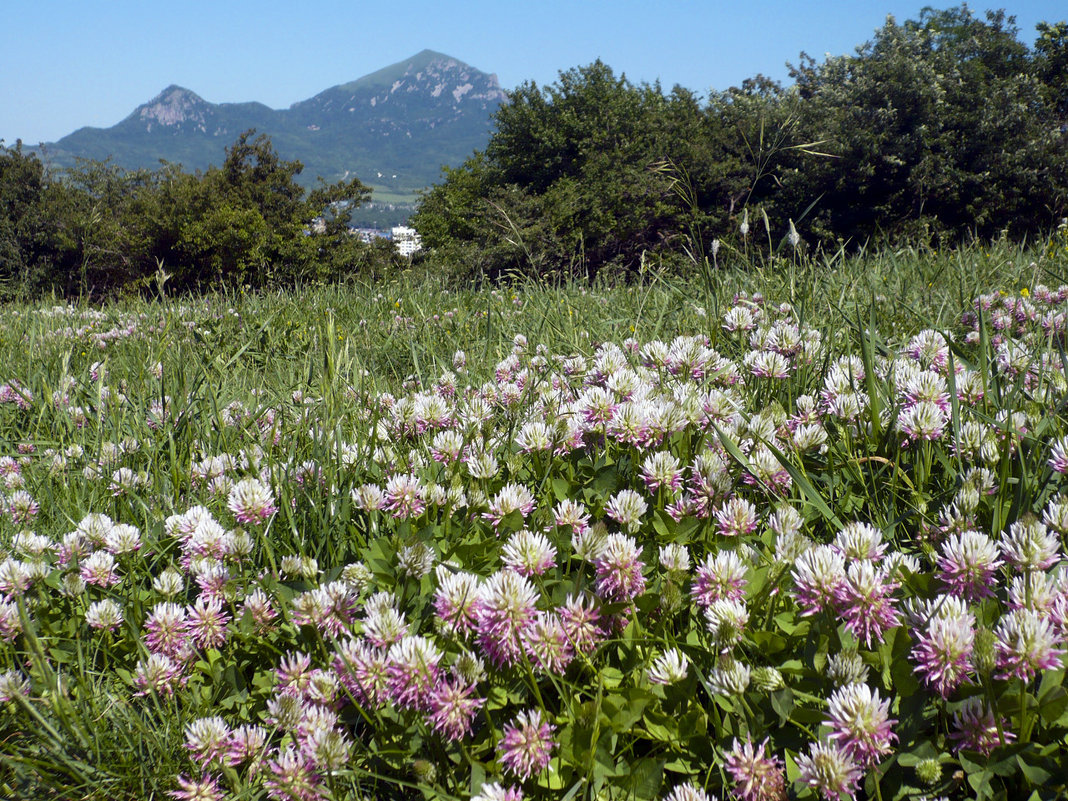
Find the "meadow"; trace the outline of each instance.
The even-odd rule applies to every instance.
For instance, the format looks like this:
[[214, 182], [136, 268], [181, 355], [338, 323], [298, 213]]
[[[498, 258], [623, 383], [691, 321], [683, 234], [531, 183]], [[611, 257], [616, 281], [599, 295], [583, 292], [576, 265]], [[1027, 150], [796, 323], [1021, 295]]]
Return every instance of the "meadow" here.
[[1068, 500], [1068, 229], [1026, 247], [997, 242], [940, 252], [910, 247], [849, 256], [790, 254], [759, 263], [726, 246], [684, 275], [649, 267], [635, 284], [447, 288], [429, 272], [375, 284], [90, 305], [42, 303], [0, 307], [0, 797], [34, 799], [671, 799], [880, 798], [1067, 798]]

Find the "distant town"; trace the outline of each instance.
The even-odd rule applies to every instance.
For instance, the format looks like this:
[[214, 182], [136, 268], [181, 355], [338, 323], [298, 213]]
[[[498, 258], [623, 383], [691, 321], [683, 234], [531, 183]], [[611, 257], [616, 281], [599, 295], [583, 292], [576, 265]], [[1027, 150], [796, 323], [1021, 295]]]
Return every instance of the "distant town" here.
[[[366, 244], [370, 244], [377, 239], [386, 239], [392, 241], [397, 251], [401, 256], [410, 257], [422, 249], [421, 237], [415, 229], [404, 225], [399, 225], [386, 229], [350, 226], [347, 231], [352, 235], [357, 236]], [[325, 221], [318, 219], [312, 224], [312, 230], [317, 233], [324, 233], [326, 229]]]

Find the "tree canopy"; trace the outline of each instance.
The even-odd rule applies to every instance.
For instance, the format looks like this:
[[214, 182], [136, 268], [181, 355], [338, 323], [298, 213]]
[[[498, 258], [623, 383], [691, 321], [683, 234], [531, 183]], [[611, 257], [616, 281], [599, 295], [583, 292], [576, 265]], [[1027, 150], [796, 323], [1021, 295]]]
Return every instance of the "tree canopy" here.
[[968, 236], [1025, 235], [1048, 230], [1068, 212], [1068, 23], [1040, 24], [1033, 49], [1020, 42], [1014, 18], [999, 10], [977, 18], [966, 5], [944, 10], [927, 9], [901, 25], [891, 17], [852, 55], [817, 61], [803, 54], [792, 68], [790, 87], [759, 76], [703, 100], [679, 86], [667, 93], [658, 85], [634, 85], [601, 62], [564, 71], [553, 85], [522, 84], [496, 114], [496, 129], [488, 145], [426, 193], [413, 221], [435, 253], [460, 269], [487, 273], [592, 274], [606, 270], [632, 272], [649, 256], [677, 252], [682, 234], [690, 247], [710, 247], [710, 239], [728, 235], [746, 211], [768, 218], [773, 248], [794, 220], [812, 245], [920, 236], [952, 242]]
[[66, 294], [99, 295], [166, 287], [179, 290], [271, 285], [344, 276], [379, 255], [347, 231], [351, 211], [370, 197], [370, 190], [355, 178], [306, 191], [295, 179], [303, 171], [300, 162], [281, 159], [268, 138], [248, 130], [229, 146], [223, 165], [192, 174], [175, 165], [164, 162], [157, 170], [125, 170], [103, 161], [80, 161], [76, 167], [53, 176], [34, 155], [24, 153], [20, 144], [0, 150], [0, 287], [7, 295], [50, 290]]

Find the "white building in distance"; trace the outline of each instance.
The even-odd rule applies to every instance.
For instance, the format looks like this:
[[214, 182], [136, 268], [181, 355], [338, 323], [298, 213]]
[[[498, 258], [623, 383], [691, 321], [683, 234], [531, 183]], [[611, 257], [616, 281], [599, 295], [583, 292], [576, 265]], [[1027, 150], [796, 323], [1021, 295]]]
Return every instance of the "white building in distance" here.
[[415, 229], [405, 226], [396, 226], [391, 229], [391, 237], [395, 247], [400, 255], [405, 256], [410, 256], [422, 249], [421, 238]]

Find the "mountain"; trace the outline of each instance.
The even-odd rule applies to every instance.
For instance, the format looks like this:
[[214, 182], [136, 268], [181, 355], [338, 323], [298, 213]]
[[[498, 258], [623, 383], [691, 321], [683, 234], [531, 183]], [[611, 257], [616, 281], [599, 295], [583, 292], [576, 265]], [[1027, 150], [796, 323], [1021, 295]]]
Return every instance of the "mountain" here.
[[392, 195], [407, 195], [440, 179], [441, 165], [456, 165], [487, 143], [492, 125], [491, 115], [506, 97], [495, 76], [480, 71], [452, 57], [426, 49], [412, 57], [351, 82], [331, 87], [286, 109], [274, 110], [258, 102], [212, 104], [190, 90], [173, 84], [111, 128], [83, 128], [40, 149], [46, 162], [60, 167], [73, 165], [76, 157], [103, 159], [111, 157], [115, 164], [129, 168], [157, 168], [160, 159], [182, 164], [188, 171], [222, 163], [225, 149], [244, 131], [252, 128], [269, 136], [281, 158], [303, 162], [302, 182], [313, 184], [319, 175], [331, 181], [353, 176]]

